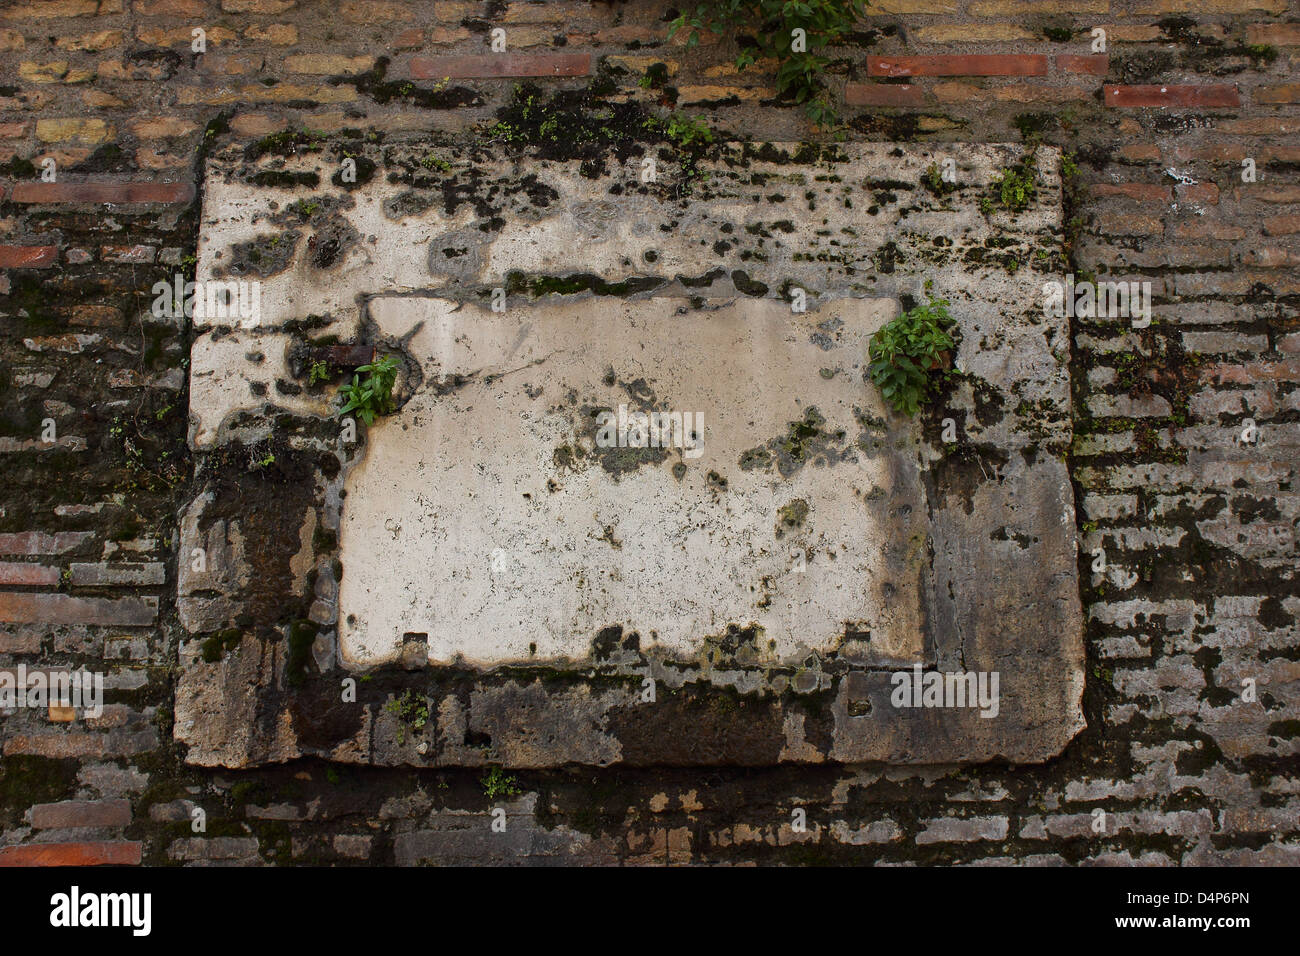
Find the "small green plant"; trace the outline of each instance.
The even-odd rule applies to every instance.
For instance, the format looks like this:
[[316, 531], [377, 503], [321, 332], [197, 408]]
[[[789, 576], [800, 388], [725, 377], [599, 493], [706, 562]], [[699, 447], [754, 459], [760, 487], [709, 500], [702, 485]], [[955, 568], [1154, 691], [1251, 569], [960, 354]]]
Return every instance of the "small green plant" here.
[[386, 703], [383, 710], [399, 719], [398, 736], [399, 743], [405, 743], [406, 727], [418, 731], [427, 724], [429, 717], [429, 709], [427, 701], [413, 690], [407, 689], [401, 697], [396, 697]]
[[1278, 56], [1278, 51], [1273, 46], [1265, 44], [1251, 44], [1246, 48], [1249, 55], [1252, 60], [1260, 60], [1267, 64], [1273, 62]]
[[289, 211], [293, 213], [300, 219], [304, 221], [309, 220], [321, 207], [321, 202], [314, 200], [306, 200], [300, 199], [289, 205]]
[[1077, 153], [1072, 150], [1068, 150], [1062, 153], [1061, 168], [1061, 173], [1063, 180], [1070, 180], [1079, 175], [1079, 167], [1077, 163]]
[[697, 145], [701, 146], [713, 143], [714, 135], [702, 117], [689, 117], [682, 115], [673, 115], [667, 122], [664, 127], [665, 136], [680, 148], [686, 149]]
[[682, 30], [688, 30], [688, 46], [698, 45], [702, 30], [738, 37], [741, 46], [735, 61], [737, 69], [744, 69], [763, 57], [778, 61], [776, 84], [781, 93], [804, 107], [806, 115], [818, 126], [833, 126], [839, 121], [822, 76], [830, 61], [822, 52], [852, 32], [867, 6], [866, 0], [700, 0], [672, 21], [669, 38]]
[[489, 800], [494, 800], [501, 796], [513, 796], [520, 793], [515, 776], [506, 773], [502, 767], [494, 764], [490, 766], [480, 782], [484, 792]]
[[946, 181], [943, 176], [938, 164], [930, 163], [922, 177], [922, 184], [927, 190], [937, 197], [941, 197], [956, 190], [957, 186], [953, 183]]
[[378, 415], [391, 412], [393, 407], [392, 391], [395, 384], [398, 364], [392, 356], [385, 356], [377, 361], [358, 367], [351, 382], [341, 386], [340, 393], [343, 402], [337, 414], [341, 416], [353, 412], [368, 427]]
[[311, 366], [309, 372], [309, 385], [314, 386], [318, 384], [326, 382], [333, 377], [333, 370], [326, 361], [314, 361]]
[[1027, 207], [1035, 199], [1037, 188], [1037, 165], [1035, 153], [1031, 150], [1021, 161], [1014, 166], [1003, 169], [993, 183], [996, 196], [1004, 208], [1017, 212]]
[[883, 397], [895, 410], [913, 416], [930, 394], [933, 371], [947, 364], [948, 354], [955, 344], [949, 330], [954, 322], [947, 310], [948, 300], [931, 298], [928, 303], [910, 309], [880, 329], [872, 336], [869, 346], [869, 377], [880, 389]]

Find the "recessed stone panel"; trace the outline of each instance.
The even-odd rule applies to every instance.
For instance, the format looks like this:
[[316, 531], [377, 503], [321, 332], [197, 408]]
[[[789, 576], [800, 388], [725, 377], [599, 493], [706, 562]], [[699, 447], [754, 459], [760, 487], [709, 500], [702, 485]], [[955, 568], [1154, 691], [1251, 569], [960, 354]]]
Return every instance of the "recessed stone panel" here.
[[[1060, 258], [1059, 156], [1039, 149], [1037, 199], [1015, 215], [980, 202], [1019, 148], [969, 145], [939, 154], [912, 145], [766, 146], [724, 148], [688, 168], [661, 154], [658, 181], [642, 183], [637, 156], [594, 177], [576, 162], [514, 163], [471, 151], [415, 177], [401, 147], [384, 147], [374, 178], [354, 188], [330, 183], [336, 169], [321, 155], [247, 161], [236, 151], [213, 158], [207, 174], [198, 280], [259, 282], [256, 320], [199, 316], [192, 354], [191, 433], [200, 487], [182, 522], [182, 556], [200, 549], [211, 563], [184, 570], [178, 603], [186, 628], [175, 732], [194, 763], [239, 766], [311, 755], [388, 765], [747, 764], [821, 761], [923, 763], [1048, 759], [1081, 728], [1082, 655], [1072, 491], [1063, 459], [1071, 444], [1066, 320], [1043, 315], [1040, 290]], [[951, 374], [924, 413], [911, 419], [886, 408], [865, 374], [871, 333], [927, 295], [947, 299], [959, 335]], [[368, 426], [339, 420], [338, 384], [371, 349], [399, 361], [395, 410]], [[899, 675], [998, 675], [997, 706], [898, 706]], [[667, 416], [667, 443], [640, 445], [639, 414]], [[252, 184], [267, 166], [273, 183], [315, 172], [322, 187], [296, 191]], [[957, 188], [927, 189], [929, 168], [957, 156]]]
[[761, 630], [760, 660], [835, 649], [849, 641], [862, 662], [898, 664], [920, 659], [923, 629], [921, 582], [928, 522], [919, 475], [917, 424], [889, 414], [863, 377], [869, 336], [896, 312], [892, 299], [842, 299], [801, 314], [779, 300], [742, 298], [695, 310], [679, 298], [596, 298], [495, 312], [489, 308], [434, 298], [394, 297], [371, 300], [369, 313], [381, 335], [401, 340], [420, 368], [422, 384], [400, 412], [369, 429], [365, 456], [348, 474], [341, 538], [340, 649], [349, 666], [395, 660], [404, 633], [426, 633], [431, 662], [472, 664], [583, 659], [599, 633], [617, 627], [623, 639], [683, 660], [696, 657], [706, 636], [737, 626]]

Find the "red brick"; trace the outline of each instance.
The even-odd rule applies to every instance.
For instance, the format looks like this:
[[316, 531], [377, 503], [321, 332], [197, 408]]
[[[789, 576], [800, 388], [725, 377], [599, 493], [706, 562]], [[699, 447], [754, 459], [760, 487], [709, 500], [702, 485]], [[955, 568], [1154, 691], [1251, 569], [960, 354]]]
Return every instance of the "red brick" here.
[[1169, 202], [1172, 197], [1171, 189], [1167, 186], [1155, 184], [1135, 183], [1127, 183], [1109, 184], [1103, 183], [1089, 185], [1089, 191], [1095, 198], [1103, 198], [1116, 196], [1144, 202]]
[[141, 626], [153, 623], [157, 616], [157, 599], [149, 597], [105, 598], [85, 598], [55, 593], [0, 592], [0, 621], [13, 623]]
[[1300, 380], [1300, 359], [1277, 362], [1236, 363], [1213, 366], [1202, 371], [1202, 380], [1218, 384], [1252, 384], [1274, 382], [1292, 382]]
[[52, 534], [36, 531], [0, 533], [0, 555], [25, 555], [61, 554], [74, 549], [95, 536], [90, 532], [61, 532]]
[[924, 105], [924, 94], [919, 87], [909, 84], [877, 84], [847, 83], [845, 91], [845, 100], [848, 105], [855, 106], [911, 107]]
[[57, 759], [80, 758], [101, 758], [105, 755], [107, 738], [104, 734], [52, 732], [47, 734], [14, 735], [4, 741], [3, 752], [4, 756], [19, 755], [31, 755]]
[[411, 59], [410, 76], [414, 79], [533, 77], [577, 76], [591, 75], [591, 54], [541, 54], [503, 53], [502, 54], [452, 55]]
[[1035, 76], [1046, 75], [1048, 71], [1048, 57], [1039, 54], [956, 55], [887, 56], [867, 56], [868, 75], [894, 77], [917, 76], [953, 76], [957, 75], [980, 76]]
[[1300, 24], [1294, 23], [1278, 23], [1252, 25], [1247, 27], [1247, 42], [1251, 44], [1280, 46], [1300, 46]]
[[0, 268], [18, 269], [23, 268], [46, 268], [56, 264], [58, 256], [56, 247], [51, 245], [35, 246], [0, 245]]
[[34, 805], [31, 809], [31, 826], [36, 829], [53, 829], [83, 827], [112, 827], [129, 825], [133, 817], [129, 801], [124, 798], [98, 801], [87, 801], [71, 800], [54, 803]]
[[195, 195], [194, 183], [186, 182], [160, 183], [138, 182], [130, 183], [18, 183], [13, 188], [12, 201], [22, 203], [110, 203], [171, 204], [189, 202]]
[[0, 866], [60, 866], [139, 865], [142, 858], [142, 843], [135, 841], [120, 841], [116, 842], [91, 842], [32, 844], [0, 848]]
[[1279, 235], [1292, 235], [1300, 232], [1300, 215], [1275, 216], [1263, 221], [1263, 230], [1266, 235], [1274, 236]]
[[1218, 204], [1220, 192], [1217, 185], [1213, 183], [1202, 183], [1200, 184], [1175, 184], [1174, 189], [1175, 198], [1180, 201], [1189, 202], [1199, 202], [1211, 204]]
[[1057, 69], [1063, 72], [1101, 76], [1105, 76], [1109, 68], [1109, 60], [1108, 55], [1082, 55], [1060, 54], [1055, 57]]
[[393, 38], [392, 44], [394, 49], [412, 49], [422, 47], [424, 40], [423, 31], [419, 28], [413, 28], [404, 31]]
[[60, 578], [60, 572], [58, 568], [46, 565], [17, 562], [0, 562], [0, 586], [57, 586]]
[[1112, 107], [1234, 107], [1240, 105], [1240, 97], [1235, 86], [1221, 84], [1217, 85], [1160, 85], [1106, 86], [1104, 90], [1105, 105]]

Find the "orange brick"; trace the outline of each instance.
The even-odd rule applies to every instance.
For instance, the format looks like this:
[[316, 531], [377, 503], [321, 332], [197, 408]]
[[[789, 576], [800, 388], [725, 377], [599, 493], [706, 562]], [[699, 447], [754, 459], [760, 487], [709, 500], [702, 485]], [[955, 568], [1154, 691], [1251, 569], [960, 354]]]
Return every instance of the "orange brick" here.
[[0, 848], [0, 866], [62, 866], [139, 865], [142, 858], [142, 843], [135, 841], [85, 842], [30, 844]]

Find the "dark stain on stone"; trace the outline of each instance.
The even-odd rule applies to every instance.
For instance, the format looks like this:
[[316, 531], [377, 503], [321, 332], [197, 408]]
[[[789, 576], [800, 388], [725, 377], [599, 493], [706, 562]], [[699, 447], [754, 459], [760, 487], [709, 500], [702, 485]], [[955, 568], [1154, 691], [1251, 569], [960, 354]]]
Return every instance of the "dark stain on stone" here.
[[335, 172], [329, 181], [335, 185], [350, 191], [360, 188], [369, 182], [373, 177], [377, 167], [375, 162], [369, 158], [364, 156], [346, 157], [351, 158], [355, 161], [355, 180], [351, 181], [343, 179], [342, 168]]
[[621, 643], [623, 634], [623, 626], [617, 624], [600, 629], [591, 643], [591, 654], [596, 661], [604, 661], [608, 660]]
[[[620, 742], [622, 757], [625, 762], [670, 765], [714, 765], [769, 766], [778, 763], [784, 740], [782, 708], [775, 699], [740, 696], [732, 690], [688, 685], [678, 690], [661, 690], [654, 705], [632, 705], [611, 711], [608, 716], [608, 732]], [[691, 734], [681, 733], [682, 727], [691, 727]]]
[[746, 450], [737, 461], [743, 471], [768, 470], [774, 466], [782, 477], [788, 478], [809, 462], [819, 466], [828, 465], [844, 460], [848, 450], [845, 444], [846, 432], [842, 430], [826, 430], [826, 421], [816, 407], [809, 407], [801, 420], [790, 422], [787, 433], [770, 440], [763, 445]]
[[218, 278], [229, 275], [241, 277], [251, 275], [268, 278], [286, 270], [292, 263], [300, 236], [296, 230], [261, 236], [251, 241], [234, 244], [230, 250], [230, 258], [225, 267], [214, 271]]
[[731, 274], [732, 281], [738, 291], [749, 296], [760, 297], [767, 294], [769, 287], [764, 283], [754, 280], [743, 270], [734, 270]]

